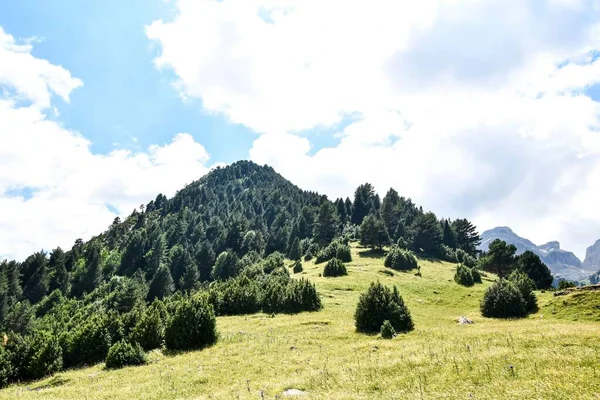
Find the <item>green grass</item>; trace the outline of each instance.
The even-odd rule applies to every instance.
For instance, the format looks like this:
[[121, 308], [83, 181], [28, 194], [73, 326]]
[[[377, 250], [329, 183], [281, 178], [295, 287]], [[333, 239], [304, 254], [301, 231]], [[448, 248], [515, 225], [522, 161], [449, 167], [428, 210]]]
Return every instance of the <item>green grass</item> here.
[[[551, 293], [539, 294], [540, 311], [523, 320], [494, 320], [480, 317], [478, 302], [494, 277], [484, 277], [484, 283], [466, 289], [453, 281], [455, 265], [428, 260], [420, 260], [422, 277], [415, 276], [413, 272], [393, 272], [392, 277], [384, 273], [383, 258], [367, 253], [367, 257], [359, 257], [357, 248], [353, 248], [353, 262], [347, 265], [349, 276], [334, 278], [319, 277], [324, 265], [305, 261], [302, 275], [315, 282], [323, 300], [324, 308], [321, 312], [293, 315], [257, 315], [217, 318], [221, 337], [218, 344], [205, 350], [169, 356], [157, 351], [150, 354], [151, 364], [107, 372], [102, 365], [63, 373], [33, 384], [15, 385], [0, 391], [0, 398], [93, 399], [261, 399], [280, 398], [284, 390], [292, 388], [307, 391], [306, 399], [596, 399], [600, 391], [600, 326], [597, 322], [568, 320], [568, 307], [554, 313], [548, 310], [555, 301]], [[355, 333], [353, 315], [359, 295], [375, 280], [398, 287], [413, 316], [416, 330], [389, 340]], [[462, 315], [474, 320], [474, 325], [458, 325], [455, 320]]]
[[551, 298], [544, 305], [541, 309], [540, 313], [548, 314], [554, 317], [572, 321], [593, 321], [600, 322], [600, 290], [593, 291], [574, 291], [568, 294]]

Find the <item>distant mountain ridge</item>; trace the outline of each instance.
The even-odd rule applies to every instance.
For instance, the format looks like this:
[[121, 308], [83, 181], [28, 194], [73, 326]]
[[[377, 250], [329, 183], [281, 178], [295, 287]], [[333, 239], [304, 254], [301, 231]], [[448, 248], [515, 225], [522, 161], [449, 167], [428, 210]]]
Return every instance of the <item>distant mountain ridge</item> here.
[[578, 281], [586, 279], [600, 269], [600, 239], [595, 245], [588, 248], [589, 258], [586, 253], [586, 260], [582, 263], [580, 259], [573, 253], [569, 251], [561, 249], [559, 241], [552, 241], [539, 246], [527, 239], [519, 236], [508, 227], [496, 227], [481, 234], [482, 241], [478, 248], [480, 250], [487, 251], [491, 242], [496, 239], [500, 239], [510, 244], [516, 245], [518, 255], [528, 250], [538, 255], [548, 266], [556, 278], [560, 278]]

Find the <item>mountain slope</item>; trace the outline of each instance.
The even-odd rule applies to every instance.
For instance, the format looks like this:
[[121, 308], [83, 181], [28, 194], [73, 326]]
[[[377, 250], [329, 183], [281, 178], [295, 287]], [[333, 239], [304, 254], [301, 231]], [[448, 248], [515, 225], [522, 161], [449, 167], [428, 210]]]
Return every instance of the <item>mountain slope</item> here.
[[482, 241], [478, 249], [486, 252], [490, 243], [496, 239], [500, 239], [517, 247], [517, 255], [527, 251], [531, 251], [539, 256], [548, 266], [556, 278], [560, 278], [578, 281], [586, 278], [598, 269], [590, 268], [580, 261], [574, 253], [561, 249], [558, 241], [552, 241], [539, 246], [527, 239], [521, 237], [516, 234], [508, 227], [498, 227], [481, 233]]

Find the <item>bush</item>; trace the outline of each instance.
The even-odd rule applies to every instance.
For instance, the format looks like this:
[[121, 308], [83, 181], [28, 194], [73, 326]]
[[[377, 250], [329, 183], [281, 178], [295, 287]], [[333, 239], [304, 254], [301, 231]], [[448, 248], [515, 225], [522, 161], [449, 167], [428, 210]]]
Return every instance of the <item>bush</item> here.
[[380, 331], [384, 321], [388, 320], [396, 332], [407, 332], [413, 329], [414, 327], [410, 313], [396, 287], [394, 286], [392, 290], [378, 282], [372, 283], [366, 293], [361, 294], [355, 313], [355, 324], [357, 331], [367, 333], [374, 333]]
[[295, 274], [303, 272], [303, 268], [302, 264], [300, 260], [296, 260], [293, 267], [293, 273], [295, 273]]
[[133, 345], [124, 341], [119, 341], [110, 347], [106, 359], [106, 369], [116, 369], [128, 366], [141, 365], [147, 362], [146, 354], [140, 345], [137, 342]]
[[408, 270], [412, 269], [417, 268], [417, 261], [414, 255], [409, 251], [400, 249], [398, 246], [392, 246], [385, 259], [384, 265], [389, 268], [397, 270]]
[[576, 286], [574, 282], [569, 281], [565, 280], [560, 280], [558, 284], [558, 288], [559, 290], [563, 290], [569, 288], [575, 287]]
[[38, 332], [31, 338], [31, 357], [27, 366], [27, 377], [34, 379], [39, 379], [57, 372], [61, 370], [63, 365], [62, 349], [56, 336], [48, 332]]
[[69, 332], [66, 342], [67, 349], [66, 353], [67, 357], [67, 364], [75, 366], [86, 364], [87, 365], [95, 364], [104, 360], [107, 354], [111, 344], [111, 338], [105, 322], [100, 318], [97, 317], [90, 320], [74, 331]]
[[211, 285], [211, 291], [216, 293], [210, 298], [218, 298], [217, 304], [212, 303], [218, 315], [240, 315], [256, 313], [260, 310], [260, 290], [256, 282], [245, 276], [242, 276], [223, 283], [218, 283]]
[[529, 312], [537, 309], [537, 298], [533, 292], [536, 288], [536, 284], [532, 279], [527, 276], [527, 274], [521, 271], [515, 270], [509, 276], [509, 281], [518, 289], [522, 296], [525, 302], [525, 306], [527, 311]]
[[319, 311], [322, 307], [321, 301], [314, 284], [305, 279], [295, 280], [291, 280], [286, 283], [278, 279], [270, 279], [265, 288], [262, 303], [263, 312], [297, 313], [304, 311]]
[[200, 349], [214, 344], [217, 340], [216, 320], [213, 308], [208, 302], [205, 296], [182, 299], [177, 306], [174, 314], [168, 323], [165, 332], [165, 341], [167, 349], [176, 350]]
[[501, 279], [486, 289], [483, 299], [480, 305], [481, 312], [484, 317], [503, 318], [524, 317], [527, 313], [526, 302], [518, 288], [511, 282], [505, 279]]
[[336, 277], [340, 276], [347, 275], [347, 271], [345, 266], [343, 262], [337, 258], [333, 258], [327, 262], [324, 268], [323, 275], [325, 277]]
[[312, 252], [309, 250], [308, 250], [304, 257], [304, 261], [307, 262], [311, 260], [312, 260], [313, 256]]
[[150, 350], [162, 347], [164, 341], [165, 331], [165, 324], [160, 310], [156, 307], [153, 306], [146, 309], [146, 310], [133, 329], [130, 338], [133, 343], [138, 343], [145, 350]]
[[448, 246], [444, 245], [441, 245], [439, 251], [439, 255], [441, 260], [452, 262], [457, 262], [457, 258], [456, 254], [454, 250]]
[[473, 286], [474, 280], [471, 269], [459, 263], [456, 268], [456, 272], [454, 278], [455, 282], [461, 285], [466, 286]]
[[234, 277], [238, 275], [240, 271], [240, 264], [239, 260], [237, 256], [234, 252], [230, 252], [224, 251], [216, 258], [215, 265], [212, 270], [212, 275], [215, 280], [225, 280], [229, 278]]
[[462, 264], [470, 268], [474, 268], [477, 263], [477, 260], [461, 249], [457, 249], [455, 253], [457, 262]]
[[267, 257], [262, 263], [263, 271], [268, 274], [271, 273], [277, 269], [282, 268], [285, 266], [284, 257], [280, 252], [274, 252]]
[[317, 257], [316, 262], [317, 264], [328, 261], [334, 258], [337, 258], [344, 262], [351, 262], [352, 260], [350, 247], [343, 243], [338, 240], [331, 243], [326, 247], [317, 253]]
[[471, 269], [471, 273], [473, 280], [474, 283], [482, 283], [482, 277], [480, 272], [476, 267], [472, 267]]
[[389, 320], [385, 320], [382, 325], [380, 331], [381, 337], [385, 339], [392, 339], [396, 334], [395, 330], [394, 329]]

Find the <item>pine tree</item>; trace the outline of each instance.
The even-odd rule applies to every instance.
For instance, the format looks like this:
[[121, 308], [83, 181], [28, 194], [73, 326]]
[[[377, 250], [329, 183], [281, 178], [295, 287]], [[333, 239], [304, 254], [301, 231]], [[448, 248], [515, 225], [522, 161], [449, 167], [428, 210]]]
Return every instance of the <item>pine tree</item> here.
[[59, 247], [52, 251], [50, 258], [49, 264], [51, 272], [49, 287], [49, 293], [57, 289], [64, 294], [69, 294], [69, 275], [66, 268], [66, 255], [64, 251]]
[[321, 204], [316, 222], [314, 226], [314, 239], [321, 246], [325, 246], [330, 243], [337, 234], [338, 231], [339, 221], [337, 217], [336, 211], [331, 203], [325, 199]]
[[375, 192], [373, 186], [369, 183], [361, 185], [355, 191], [351, 222], [356, 225], [360, 225], [365, 217], [367, 216], [374, 206], [375, 198]]
[[363, 219], [360, 229], [361, 237], [360, 241], [361, 245], [370, 247], [372, 249], [381, 248], [385, 245], [389, 244], [390, 240], [385, 225], [382, 220], [373, 215], [369, 215]]
[[456, 244], [455, 235], [453, 230], [448, 220], [443, 220], [442, 222], [443, 236], [443, 244], [453, 249], [456, 249]]
[[455, 234], [456, 244], [456, 248], [462, 249], [468, 254], [474, 257], [477, 255], [477, 246], [482, 242], [476, 228], [471, 222], [466, 219], [457, 219], [452, 222], [452, 228]]
[[195, 260], [198, 268], [199, 276], [199, 281], [203, 282], [212, 280], [211, 272], [215, 262], [216, 257], [214, 252], [212, 248], [209, 243], [205, 241], [201, 243], [200, 247], [196, 254]]
[[397, 234], [398, 224], [401, 223], [400, 218], [400, 198], [397, 191], [391, 188], [390, 188], [383, 199], [381, 207], [381, 216], [388, 231], [389, 236], [396, 239], [399, 238], [395, 235]]
[[85, 272], [82, 283], [82, 290], [88, 293], [92, 292], [100, 283], [102, 279], [101, 269], [101, 265], [100, 245], [96, 242], [91, 242], [88, 246], [85, 252]]
[[290, 248], [290, 250], [288, 254], [288, 258], [292, 260], [298, 260], [302, 257], [301, 256], [300, 242], [298, 237], [295, 237], [295, 238]]
[[157, 270], [149, 286], [148, 299], [150, 302], [157, 298], [162, 299], [170, 295], [174, 292], [175, 288], [172, 276], [169, 269], [166, 264], [161, 264]]
[[421, 214], [414, 220], [411, 231], [411, 248], [416, 251], [422, 251], [427, 254], [432, 255], [438, 255], [443, 236], [441, 228], [435, 214], [429, 212], [425, 214]]
[[28, 258], [27, 263], [29, 266], [31, 275], [24, 285], [23, 293], [30, 302], [34, 304], [41, 300], [48, 292], [48, 261], [44, 252], [37, 252]]

